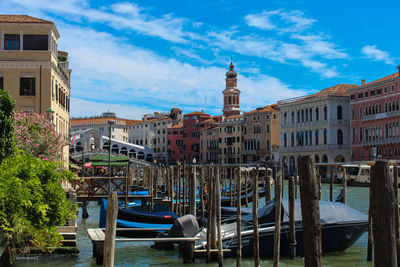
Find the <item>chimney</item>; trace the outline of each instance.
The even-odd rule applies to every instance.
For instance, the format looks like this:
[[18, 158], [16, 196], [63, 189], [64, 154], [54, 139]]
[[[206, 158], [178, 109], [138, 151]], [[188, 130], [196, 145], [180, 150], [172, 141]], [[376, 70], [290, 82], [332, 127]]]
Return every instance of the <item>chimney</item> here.
[[361, 85], [365, 85], [366, 81], [367, 80], [363, 79], [361, 81]]
[[397, 68], [399, 71], [399, 77], [400, 75], [400, 65], [398, 65]]

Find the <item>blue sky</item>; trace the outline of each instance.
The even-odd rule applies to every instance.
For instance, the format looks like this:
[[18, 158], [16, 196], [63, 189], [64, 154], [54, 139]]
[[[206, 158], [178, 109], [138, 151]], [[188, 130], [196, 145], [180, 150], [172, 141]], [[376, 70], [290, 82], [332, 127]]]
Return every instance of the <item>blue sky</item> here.
[[241, 91], [241, 110], [247, 111], [288, 98], [308, 94], [341, 83], [359, 83], [364, 77], [368, 82], [396, 72], [396, 66], [400, 64], [400, 42], [398, 14], [400, 7], [400, 1], [310, 1], [304, 0], [280, 1], [246, 1], [238, 0], [202, 1], [187, 0], [183, 1], [150, 0], [134, 1], [92, 1], [78, 0], [62, 1], [40, 0], [0, 0], [1, 14], [25, 14], [53, 21], [60, 32], [59, 49], [69, 51], [72, 71], [71, 106], [71, 116], [84, 116], [97, 115], [106, 110], [114, 111], [121, 117], [139, 119], [145, 113], [156, 111], [169, 111], [174, 105], [186, 112], [203, 109], [212, 114], [220, 114], [222, 107], [222, 91], [225, 85], [225, 76], [231, 57], [239, 74], [238, 86]]

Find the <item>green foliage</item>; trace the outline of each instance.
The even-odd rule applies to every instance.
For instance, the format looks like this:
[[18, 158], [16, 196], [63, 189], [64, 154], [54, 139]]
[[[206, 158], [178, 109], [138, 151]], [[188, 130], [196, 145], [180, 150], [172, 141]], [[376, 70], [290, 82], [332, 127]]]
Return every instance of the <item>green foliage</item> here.
[[72, 173], [66, 170], [58, 170], [56, 162], [45, 161], [25, 153], [21, 151], [17, 151], [13, 156], [4, 159], [0, 167], [0, 230], [11, 242], [15, 247], [22, 248], [25, 246], [32, 245], [40, 248], [58, 246], [62, 237], [57, 232], [55, 226], [64, 225], [76, 212], [76, 206], [70, 202], [60, 184], [60, 180], [69, 180], [73, 177]]
[[12, 154], [15, 148], [13, 135], [14, 129], [13, 124], [14, 126], [14, 119], [13, 117], [15, 104], [8, 92], [4, 90], [0, 90], [0, 164], [2, 160]]

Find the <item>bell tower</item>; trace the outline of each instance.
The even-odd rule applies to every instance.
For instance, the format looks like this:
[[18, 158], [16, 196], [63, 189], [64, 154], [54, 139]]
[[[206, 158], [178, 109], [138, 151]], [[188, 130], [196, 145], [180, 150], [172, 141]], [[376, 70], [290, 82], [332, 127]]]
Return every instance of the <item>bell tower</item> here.
[[234, 66], [231, 60], [228, 73], [227, 71], [226, 74], [226, 87], [223, 92], [224, 99], [223, 114], [224, 116], [239, 115], [240, 115], [240, 91], [237, 87], [237, 74], [234, 70]]

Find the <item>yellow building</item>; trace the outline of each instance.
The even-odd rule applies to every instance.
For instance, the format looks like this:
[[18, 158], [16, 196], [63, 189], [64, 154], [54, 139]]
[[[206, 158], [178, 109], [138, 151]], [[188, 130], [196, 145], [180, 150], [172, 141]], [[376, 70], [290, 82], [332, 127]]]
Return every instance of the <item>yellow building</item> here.
[[4, 89], [9, 91], [16, 104], [16, 109], [20, 111], [27, 111], [44, 114], [51, 119], [56, 128], [57, 132], [63, 136], [65, 141], [64, 152], [65, 161], [68, 161], [68, 137], [70, 122], [70, 77], [71, 71], [68, 64], [68, 52], [58, 51], [57, 46], [60, 35], [54, 23], [49, 21], [24, 15], [0, 15], [0, 88]]

